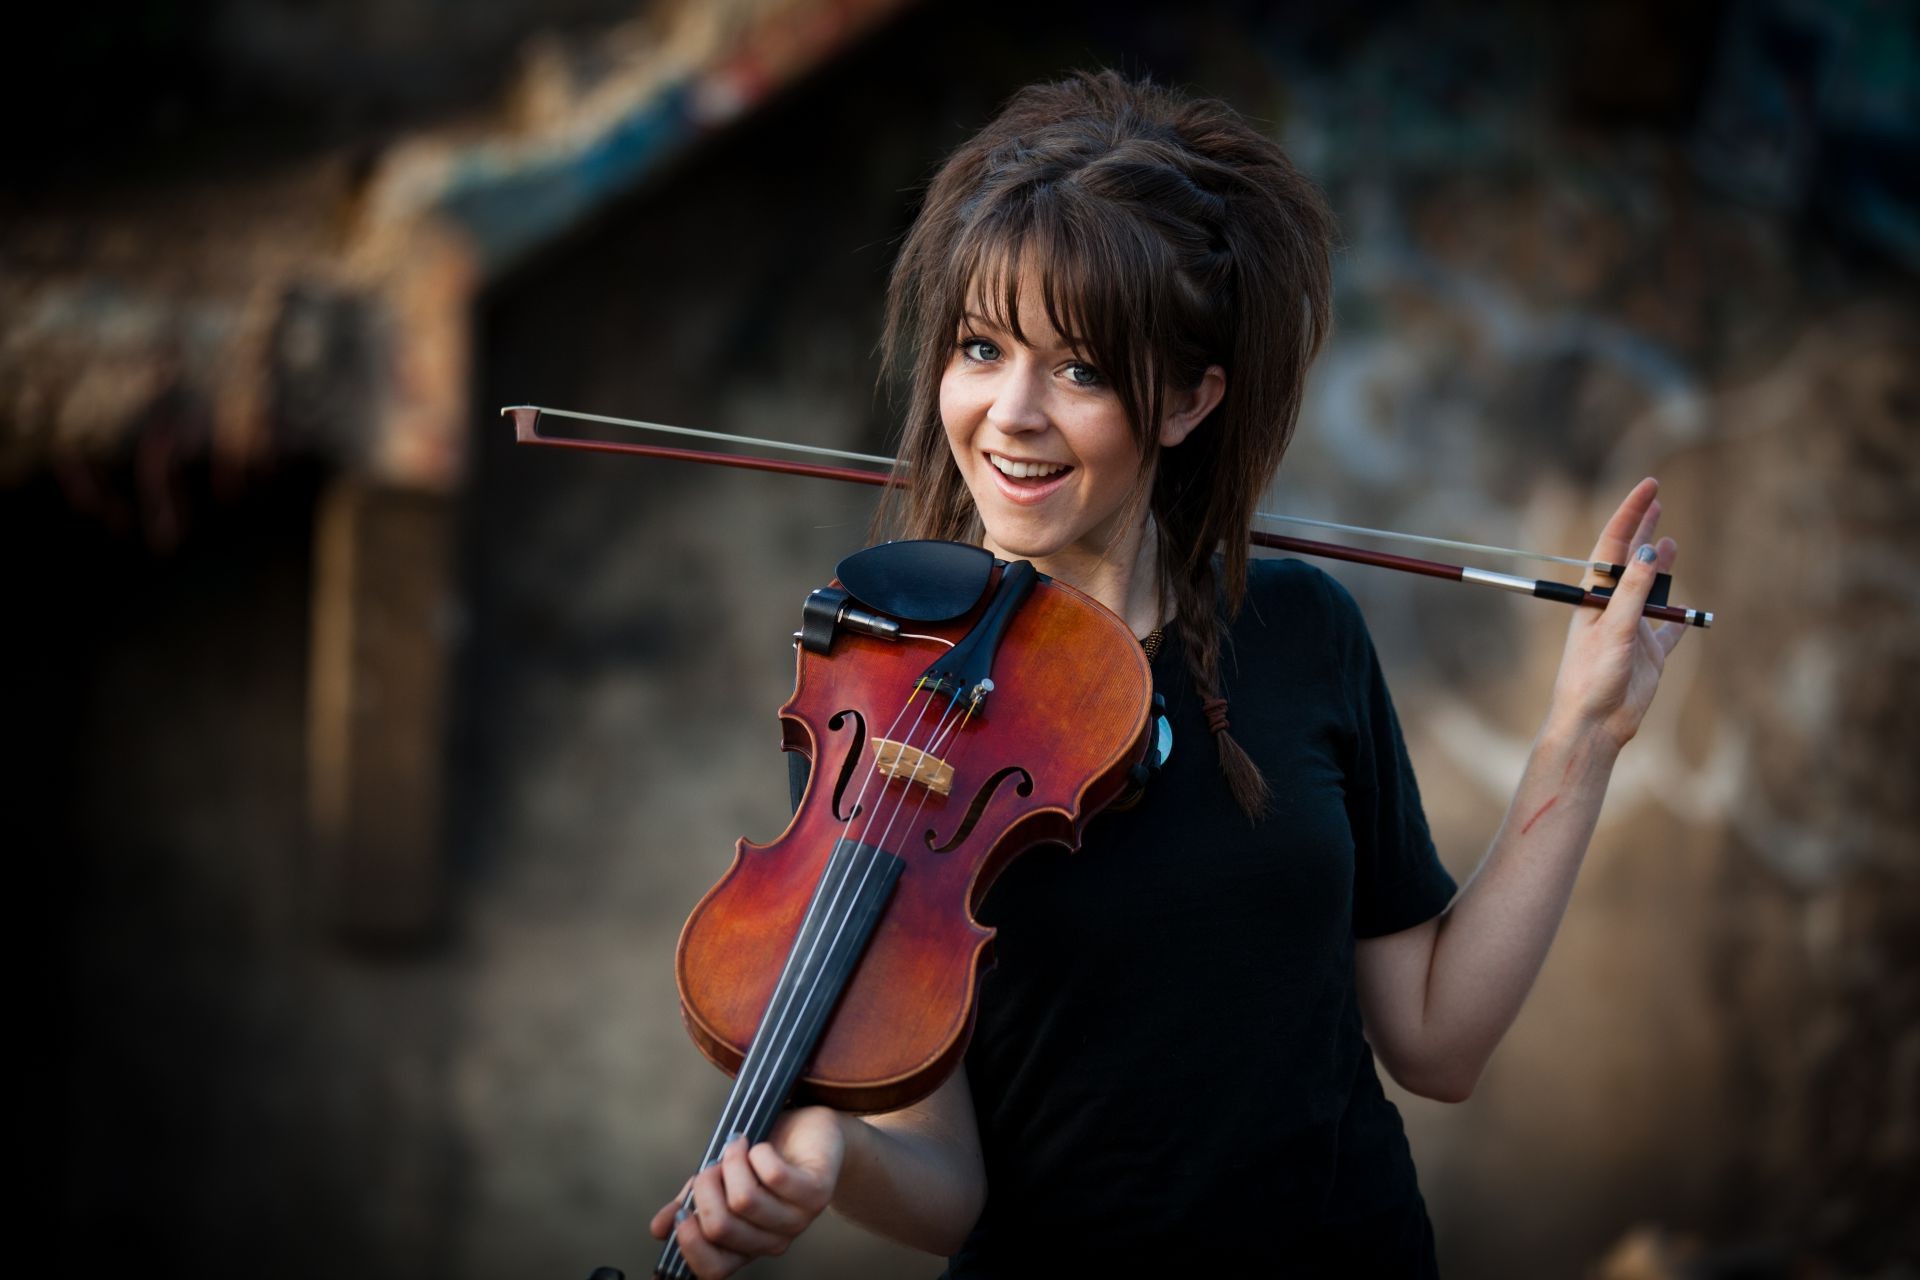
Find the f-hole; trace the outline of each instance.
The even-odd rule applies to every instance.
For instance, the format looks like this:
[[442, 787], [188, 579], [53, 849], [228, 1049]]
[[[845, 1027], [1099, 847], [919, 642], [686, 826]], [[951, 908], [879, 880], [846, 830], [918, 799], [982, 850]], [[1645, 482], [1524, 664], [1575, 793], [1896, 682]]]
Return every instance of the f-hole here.
[[1021, 798], [1032, 794], [1033, 781], [1029, 773], [1021, 766], [1007, 766], [990, 776], [974, 796], [957, 831], [946, 843], [934, 846], [934, 831], [930, 828], [925, 834], [925, 842], [933, 852], [949, 852], [967, 838], [979, 820], [986, 806], [1003, 781], [1017, 774], [1020, 780], [1014, 789]]
[[861, 806], [856, 805], [851, 813], [843, 812], [843, 807], [854, 771], [863, 754], [866, 737], [864, 719], [857, 710], [847, 709], [836, 713], [828, 722], [828, 729], [839, 732], [850, 717], [855, 722], [851, 739], [841, 765], [835, 787], [832, 811], [838, 821], [850, 822], [862, 812]]

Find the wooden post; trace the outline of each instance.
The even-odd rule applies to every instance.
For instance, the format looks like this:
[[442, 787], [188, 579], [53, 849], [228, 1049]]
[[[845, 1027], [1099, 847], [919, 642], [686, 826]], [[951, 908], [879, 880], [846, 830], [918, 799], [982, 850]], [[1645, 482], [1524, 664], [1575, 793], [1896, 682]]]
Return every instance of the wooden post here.
[[446, 709], [448, 705], [453, 515], [449, 499], [341, 476], [328, 485], [316, 514], [309, 724], [309, 791], [311, 822], [326, 915], [341, 933], [367, 940], [404, 944], [427, 936], [436, 923], [444, 896], [442, 834]]

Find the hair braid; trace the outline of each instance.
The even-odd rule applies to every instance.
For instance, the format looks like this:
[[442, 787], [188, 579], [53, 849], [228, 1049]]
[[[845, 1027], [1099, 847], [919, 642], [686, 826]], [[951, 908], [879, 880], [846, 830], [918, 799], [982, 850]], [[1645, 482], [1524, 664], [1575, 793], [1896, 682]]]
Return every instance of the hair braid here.
[[1271, 805], [1271, 788], [1260, 769], [1230, 733], [1226, 716], [1226, 702], [1221, 696], [1220, 662], [1223, 639], [1214, 582], [1210, 571], [1198, 580], [1183, 575], [1172, 580], [1175, 610], [1175, 627], [1181, 642], [1183, 658], [1211, 728], [1220, 770], [1237, 805], [1255, 822], [1266, 815]]

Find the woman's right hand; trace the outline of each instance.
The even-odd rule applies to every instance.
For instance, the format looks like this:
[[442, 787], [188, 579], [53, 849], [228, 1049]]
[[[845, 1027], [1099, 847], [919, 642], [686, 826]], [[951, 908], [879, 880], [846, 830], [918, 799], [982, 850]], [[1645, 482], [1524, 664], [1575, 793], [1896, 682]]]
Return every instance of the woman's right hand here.
[[728, 1143], [719, 1161], [700, 1172], [651, 1218], [650, 1233], [663, 1242], [675, 1227], [675, 1215], [690, 1188], [696, 1209], [677, 1225], [677, 1241], [688, 1264], [702, 1280], [716, 1280], [734, 1273], [755, 1257], [781, 1255], [832, 1200], [846, 1155], [845, 1116], [826, 1107], [812, 1106], [786, 1112], [778, 1119], [768, 1140], [748, 1148], [743, 1138]]

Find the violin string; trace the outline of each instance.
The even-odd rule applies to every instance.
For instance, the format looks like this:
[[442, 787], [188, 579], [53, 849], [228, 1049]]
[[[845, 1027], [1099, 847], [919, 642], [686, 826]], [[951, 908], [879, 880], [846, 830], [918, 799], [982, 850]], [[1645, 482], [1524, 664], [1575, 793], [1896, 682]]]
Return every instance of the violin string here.
[[[878, 815], [863, 833], [862, 843], [883, 851], [894, 824], [928, 759], [936, 758], [933, 753], [939, 751], [953, 729], [953, 717], [963, 710], [957, 702], [950, 701], [947, 710], [937, 722], [926, 748], [913, 748], [910, 733], [904, 745], [918, 753], [911, 773], [904, 779], [886, 826], [877, 841], [869, 842], [866, 838], [871, 832]], [[971, 713], [970, 702], [959, 719], [962, 725]], [[920, 789], [923, 804], [929, 789], [923, 785]]]
[[[920, 815], [932, 793], [930, 788], [922, 787], [919, 801], [908, 823], [907, 834], [903, 839], [911, 839], [913, 830], [917, 827]], [[949, 764], [959, 758], [960, 746], [948, 749], [943, 742], [935, 743], [934, 750], [941, 752], [942, 761]], [[970, 720], [973, 708], [969, 706], [966, 714], [951, 732], [957, 738]], [[930, 838], [926, 843], [931, 847]]]
[[[761, 1032], [757, 1030], [754, 1042], [749, 1046], [728, 1098], [703, 1154], [700, 1166], [703, 1170], [715, 1163], [735, 1132], [741, 1132], [741, 1109], [744, 1105], [750, 1114], [755, 1108], [750, 1104], [753, 1093], [771, 1086], [761, 1084], [758, 1079], [766, 1074], [766, 1059]], [[799, 958], [798, 937], [804, 934], [827, 890], [831, 876], [823, 875], [817, 885], [783, 969], [774, 986], [776, 997]], [[874, 771], [870, 769], [850, 811], [843, 833], [860, 813], [862, 801]], [[659, 1266], [668, 1275], [674, 1274], [672, 1255], [678, 1255], [677, 1240], [670, 1239]], [[893, 733], [912, 705], [914, 697], [911, 693], [883, 736]], [[693, 1193], [690, 1187], [677, 1212], [676, 1221], [693, 1209]], [[767, 1013], [763, 1010], [762, 1023], [768, 1023]], [[778, 1017], [783, 1021], [785, 1013], [783, 1009]], [[922, 719], [927, 708], [923, 705], [921, 711]], [[835, 893], [844, 885], [844, 876]], [[755, 1048], [763, 1051], [756, 1057]]]
[[[902, 782], [902, 788], [877, 845], [870, 844], [867, 838], [878, 819], [874, 814], [856, 847], [870, 850], [860, 871], [860, 882], [854, 886], [853, 902], [834, 928], [834, 934], [823, 959], [830, 959], [856, 912], [861, 893], [885, 850], [884, 846], [900, 813], [904, 810], [906, 798], [930, 757], [940, 753], [952, 754], [945, 744], [959, 736], [971, 719], [975, 704], [970, 700], [963, 706], [955, 701], [937, 722], [927, 747], [919, 750], [913, 770]], [[741, 1100], [747, 1102], [748, 1110], [741, 1120], [741, 1131], [752, 1133], [767, 1123], [786, 1099], [775, 1095], [773, 1082], [781, 1078], [794, 1065], [793, 1058], [799, 1050], [795, 1044], [811, 1013], [818, 1016], [815, 1000], [827, 969], [824, 963], [814, 971], [805, 996], [791, 1001], [770, 1032], [778, 1035], [789, 1011], [799, 1014], [785, 1030], [784, 1040], [775, 1053], [767, 1058], [765, 1068], [759, 1073], [764, 1081], [741, 1093]], [[911, 832], [932, 793], [932, 788], [923, 785], [907, 827]], [[667, 1253], [663, 1254], [662, 1265], [666, 1275], [674, 1275], [678, 1252], [676, 1239], [670, 1238]], [[849, 856], [847, 868], [835, 893], [836, 902], [846, 882], [852, 877], [854, 857]], [[908, 746], [925, 717], [925, 705], [906, 736]], [[821, 935], [817, 935], [806, 959], [810, 962], [825, 928], [823, 920]], [[846, 824], [849, 829], [858, 812], [857, 799], [856, 805]], [[875, 764], [869, 771], [867, 781], [878, 771], [877, 750]], [[905, 707], [895, 718], [895, 726], [905, 713]], [[690, 1204], [692, 1196], [690, 1191], [682, 1205]], [[830, 903], [827, 914], [831, 916], [834, 907]], [[720, 1132], [729, 1127], [723, 1122]], [[860, 796], [865, 794], [865, 781]]]
[[[756, 1049], [762, 1048], [763, 1032], [757, 1031], [754, 1041], [743, 1058], [742, 1067], [704, 1152], [700, 1166], [703, 1170], [717, 1161], [726, 1144], [736, 1132], [751, 1133], [760, 1121], [757, 1117], [764, 1107], [754, 1094], [766, 1095], [772, 1091], [772, 1083], [781, 1073], [767, 1059], [778, 1056], [762, 1052], [757, 1060], [750, 1064]], [[773, 989], [776, 995], [793, 969], [799, 953], [798, 936], [804, 934], [826, 890], [830, 876], [823, 874], [803, 918], [793, 946]], [[670, 1234], [655, 1271], [670, 1277], [681, 1276], [684, 1258], [676, 1237]], [[877, 750], [874, 763], [870, 766], [842, 829], [842, 839], [860, 814], [867, 787], [878, 771]], [[891, 736], [912, 705], [920, 690], [917, 684], [882, 736]], [[694, 1194], [690, 1186], [675, 1215], [676, 1224], [694, 1209]], [[851, 875], [854, 858], [850, 856], [847, 867], [834, 891], [836, 901]], [[933, 701], [929, 695], [907, 736], [912, 737]], [[789, 1008], [782, 1008], [774, 1022], [773, 1033], [778, 1035], [778, 1024], [784, 1021]], [[820, 939], [816, 933], [815, 943], [801, 963], [809, 963]], [[741, 1105], [747, 1106], [745, 1116], [740, 1115]], [[767, 1013], [763, 1010], [762, 1023], [768, 1022]], [[877, 859], [869, 858], [868, 871]], [[860, 887], [864, 887], [864, 872]]]
[[[877, 813], [869, 821], [867, 828], [862, 833], [861, 838], [855, 846], [860, 849], [874, 849], [876, 854], [867, 858], [867, 865], [861, 869], [861, 882], [854, 887], [854, 902], [858, 903], [859, 893], [864, 887], [873, 867], [878, 864], [878, 854], [886, 851], [869, 840], [873, 826], [877, 821]], [[841, 919], [834, 938], [836, 944], [840, 935], [844, 931], [845, 925], [852, 915], [852, 907]], [[903, 781], [902, 792], [906, 791], [918, 773], [920, 765], [924, 763], [925, 753], [916, 764], [914, 775]], [[920, 723], [924, 721], [925, 708], [908, 735], [908, 742], [918, 729]], [[852, 858], [843, 878], [843, 883], [853, 875]], [[816, 972], [813, 985], [809, 990], [807, 999], [810, 1001], [813, 989], [817, 989], [819, 976]], [[828, 906], [825, 914], [830, 918], [837, 907], [837, 893], [836, 902]], [[790, 1029], [788, 1036], [788, 1044], [790, 1045], [793, 1037]], [[951, 710], [941, 718], [941, 723], [951, 714]], [[935, 739], [939, 736], [938, 722], [935, 731]], [[882, 788], [882, 797], [886, 794], [884, 782]], [[814, 943], [817, 949], [819, 939], [817, 937]], [[934, 700], [929, 695], [928, 705]], [[827, 950], [830, 955], [832, 949], [831, 944]], [[880, 805], [876, 800], [876, 811]], [[876, 749], [876, 770], [878, 753]], [[896, 814], [899, 807], [897, 803], [895, 809]]]
[[[790, 999], [767, 1030], [778, 1037], [791, 1012], [799, 1015], [785, 1031], [784, 1041], [773, 1054], [763, 1054], [752, 1073], [743, 1070], [709, 1141], [701, 1168], [714, 1164], [734, 1133], [754, 1132], [785, 1099], [773, 1097], [774, 1084], [792, 1064], [793, 1046], [826, 971], [825, 958], [829, 960], [857, 909], [860, 895], [884, 851], [878, 849], [866, 856], [849, 909], [836, 926], [821, 966], [814, 972], [804, 999]], [[935, 753], [956, 729], [954, 713], [962, 709], [951, 703], [948, 711], [936, 723], [929, 746], [918, 754], [913, 772], [903, 782], [900, 799], [895, 805], [880, 839], [884, 842], [930, 754]], [[861, 814], [862, 801], [873, 778], [879, 773], [879, 754], [877, 748], [842, 830], [842, 838]], [[850, 855], [823, 915], [828, 919], [833, 916], [860, 854]], [[800, 926], [802, 934], [818, 909], [830, 877], [823, 876]], [[803, 982], [827, 927], [825, 918], [812, 944], [800, 961]], [[930, 694], [903, 740], [910, 746], [934, 699]], [[676, 1239], [670, 1238], [660, 1266], [671, 1275], [678, 1251]], [[920, 690], [918, 684], [883, 735], [890, 738]], [[776, 993], [792, 970], [799, 950], [797, 942], [775, 987]], [[872, 813], [856, 849], [870, 848], [867, 839], [879, 815]], [[692, 1208], [693, 1197], [691, 1188], [681, 1203], [681, 1217]], [[925, 804], [929, 791], [924, 785], [914, 821]], [[971, 717], [971, 702], [957, 721], [961, 726]], [[756, 1045], [748, 1047], [750, 1056], [762, 1037], [756, 1035]], [[739, 1114], [744, 1103], [747, 1112]]]
[[[861, 844], [871, 844], [869, 838], [878, 819], [878, 810], [886, 795], [885, 785], [883, 781], [881, 797], [875, 801], [875, 812], [869, 816], [869, 820], [861, 835]], [[925, 718], [925, 709], [918, 717], [906, 736], [900, 740], [904, 748], [913, 749], [912, 740]], [[953, 704], [949, 703], [948, 708], [936, 722], [932, 737], [938, 741], [941, 726], [953, 710]], [[926, 753], [922, 752], [916, 761], [914, 772], [905, 781], [910, 782], [917, 778], [920, 766], [924, 763]], [[879, 750], [874, 750], [874, 761], [871, 768], [872, 774], [878, 774], [880, 770]], [[928, 690], [927, 706], [933, 705], [935, 696], [934, 691]], [[922, 682], [916, 682], [915, 695], [920, 691]], [[880, 840], [884, 842], [885, 836], [884, 831]], [[888, 780], [893, 780], [893, 775], [889, 775]], [[895, 813], [899, 806], [896, 801]]]
[[[720, 1159], [720, 1154], [739, 1132], [752, 1132], [756, 1125], [756, 1113], [765, 1109], [761, 1099], [772, 1091], [772, 1081], [780, 1079], [781, 1054], [767, 1054], [762, 1047], [763, 1036], [777, 1036], [791, 1011], [795, 1011], [795, 1000], [789, 996], [788, 1002], [777, 1011], [770, 1006], [761, 1013], [762, 1031], [755, 1031], [755, 1040], [741, 1059], [741, 1067], [718, 1120], [707, 1140], [707, 1148], [701, 1157], [701, 1169], [707, 1169]], [[797, 963], [803, 967], [812, 962], [825, 929], [814, 935], [814, 942], [802, 957], [799, 940], [820, 909], [820, 900], [826, 896], [831, 875], [822, 875], [801, 918], [801, 926], [795, 935], [795, 944], [787, 952], [787, 959], [774, 983], [776, 998]], [[859, 817], [868, 787], [879, 772], [879, 753], [876, 749], [873, 762], [868, 767], [841, 829], [841, 841], [845, 841], [855, 819]], [[671, 1277], [680, 1262], [680, 1241], [669, 1235], [657, 1269]], [[891, 737], [920, 693], [920, 687], [916, 685], [880, 737]], [[848, 858], [847, 867], [833, 888], [833, 901], [827, 908], [831, 912], [852, 875], [852, 858]], [[928, 696], [908, 733], [908, 740], [917, 730], [934, 700]], [[676, 1222], [693, 1208], [693, 1188], [688, 1188], [676, 1217]], [[861, 875], [860, 888], [866, 886], [866, 875]], [[763, 1049], [755, 1058], [755, 1048]], [[853, 898], [858, 902], [858, 888]]]
[[[816, 1014], [815, 1000], [827, 968], [824, 962], [812, 971], [812, 978], [805, 995], [791, 1004], [799, 1014], [786, 1029], [784, 1039], [777, 1050], [780, 1069], [767, 1073], [771, 1078], [761, 1090], [748, 1117], [750, 1123], [757, 1126], [784, 1102], [784, 1098], [774, 1096], [770, 1080], [778, 1078], [795, 1065], [794, 1056], [807, 1050], [797, 1044], [799, 1033], [807, 1023], [809, 1014]], [[854, 888], [852, 902], [835, 927], [833, 937], [826, 950], [826, 959], [832, 956], [857, 911], [860, 896], [885, 850], [869, 843], [864, 837], [871, 832], [872, 822], [859, 843], [861, 849], [871, 849], [865, 860], [859, 883]], [[924, 764], [928, 753], [923, 751], [911, 775], [903, 781], [901, 799], [894, 807], [895, 817], [904, 805], [904, 797]], [[941, 725], [935, 728], [934, 743], [941, 739], [940, 729], [960, 710], [955, 706], [942, 718]], [[850, 858], [847, 879], [853, 875]], [[820, 940], [816, 937], [815, 948]]]
[[[774, 1080], [800, 1067], [799, 1058], [814, 1048], [810, 1034], [803, 1035], [830, 1011], [819, 1005], [820, 985], [825, 981], [829, 966], [823, 963], [814, 970], [806, 992], [795, 1001], [797, 1016], [787, 1025], [776, 1059], [780, 1065]], [[826, 948], [826, 961], [834, 957], [860, 906], [860, 896], [879, 865], [885, 850], [863, 848], [864, 860], [860, 866], [860, 881], [855, 885], [849, 910], [841, 915]], [[753, 1100], [753, 1109], [747, 1113], [747, 1123], [752, 1126], [768, 1124], [785, 1100], [769, 1083]], [[849, 875], [853, 874], [849, 859]]]
[[830, 1010], [821, 1008], [818, 998], [820, 985], [843, 939], [847, 925], [858, 912], [861, 894], [880, 860], [880, 851], [870, 850], [849, 857], [847, 875], [850, 879], [856, 858], [860, 860], [860, 879], [854, 886], [853, 900], [835, 926], [823, 921], [812, 950], [817, 950], [829, 927], [834, 930], [819, 964], [813, 967], [810, 981], [802, 974], [808, 988], [789, 1002], [780, 1019], [768, 1030], [768, 1037], [780, 1040], [765, 1058], [765, 1068], [754, 1088], [741, 1095], [748, 1110], [738, 1120], [743, 1131], [756, 1134], [764, 1126], [770, 1128], [773, 1117], [786, 1100], [779, 1082], [798, 1071], [801, 1056], [813, 1047], [821, 1025]]
[[[935, 737], [917, 761], [913, 775], [908, 779], [909, 783], [918, 779], [920, 767], [932, 754], [946, 751], [946, 740], [959, 733], [970, 720], [974, 705], [970, 699], [957, 721], [943, 730], [937, 726]], [[892, 831], [894, 822], [905, 806], [906, 794], [905, 789], [878, 842], [879, 846], [884, 847]], [[920, 797], [913, 816], [908, 823], [909, 832], [918, 820], [918, 816], [932, 792], [930, 787], [922, 785], [919, 789]]]
[[[783, 1046], [780, 1052], [758, 1055], [751, 1071], [744, 1070], [709, 1143], [708, 1162], [717, 1157], [734, 1132], [751, 1132], [753, 1114], [760, 1109], [756, 1096], [769, 1090], [787, 1064]], [[802, 955], [797, 936], [794, 948], [790, 951], [787, 965], [775, 987], [776, 995], [798, 961], [800, 969], [792, 990], [797, 990], [820, 950], [820, 942], [855, 871], [858, 854], [850, 855], [824, 906], [819, 905], [833, 876], [823, 875], [813, 903], [802, 920], [800, 934], [804, 934], [810, 923], [821, 922], [811, 944]], [[787, 1031], [786, 1044], [790, 1045], [796, 1030], [804, 1023], [805, 1001], [792, 997], [770, 1017], [763, 1013], [764, 1030], [756, 1035], [756, 1046], [765, 1038], [779, 1037], [791, 1013], [800, 1015]], [[877, 748], [841, 833], [842, 841], [862, 813], [862, 804], [869, 786], [879, 771]], [[920, 691], [917, 685], [904, 706], [880, 737], [891, 738]], [[934, 700], [929, 695], [905, 737], [909, 742], [916, 734]], [[875, 859], [868, 857], [846, 918], [850, 918]], [[868, 825], [855, 849], [865, 847], [877, 815], [868, 813]], [[845, 919], [835, 934], [835, 943], [844, 929]], [[818, 988], [817, 974], [808, 991]], [[739, 1112], [743, 1105], [746, 1109], [745, 1124]], [[825, 956], [833, 954], [831, 943]]]
[[[759, 1084], [755, 1077], [766, 1074], [764, 1056], [751, 1076], [744, 1058], [740, 1075], [711, 1137], [703, 1161], [703, 1167], [715, 1160], [733, 1133], [743, 1131], [735, 1123], [738, 1106]], [[797, 931], [795, 945], [789, 952], [786, 963], [773, 988], [776, 996], [794, 970], [796, 962], [803, 966], [810, 963], [818, 942], [802, 957], [797, 941], [822, 908], [821, 903], [833, 878], [831, 874], [823, 874]], [[853, 823], [862, 814], [862, 805], [869, 785], [878, 772], [876, 751], [874, 764], [869, 767], [843, 826], [840, 839], [844, 840]], [[918, 691], [916, 687], [881, 736], [891, 737], [912, 706]], [[827, 913], [833, 910], [851, 872], [849, 865], [832, 889], [833, 899], [824, 909]], [[786, 1008], [781, 1008], [777, 1018], [770, 1022], [767, 1010], [762, 1015], [763, 1027], [777, 1034], [779, 1022], [785, 1020]], [[930, 697], [922, 706], [913, 729], [923, 720], [933, 701]], [[755, 1045], [760, 1043], [762, 1032], [756, 1032]]]
[[[764, 1054], [751, 1076], [745, 1064], [707, 1147], [702, 1169], [715, 1162], [734, 1132], [754, 1133], [786, 1099], [774, 1096], [776, 1083], [793, 1064], [794, 1043], [806, 1020], [831, 957], [859, 905], [860, 895], [885, 849], [871, 847], [866, 839], [878, 817], [873, 814], [855, 849], [874, 848], [866, 857], [848, 911], [840, 919], [821, 965], [814, 973], [804, 998], [789, 1000], [768, 1031], [778, 1036], [789, 1012], [797, 1014], [775, 1053]], [[937, 721], [928, 747], [919, 750], [912, 773], [903, 781], [901, 792], [880, 838], [883, 845], [905, 804], [905, 798], [929, 758], [970, 721], [974, 705], [970, 700], [963, 708], [955, 701]], [[676, 1237], [670, 1236], [657, 1269], [667, 1276], [677, 1276], [683, 1259]], [[878, 748], [844, 825], [842, 839], [859, 815], [868, 784], [879, 772]], [[825, 914], [830, 918], [849, 879], [859, 853], [850, 855]], [[824, 875], [802, 920], [801, 934], [817, 909], [829, 877]], [[930, 694], [903, 740], [910, 746], [934, 699]], [[920, 691], [918, 683], [884, 735], [890, 737]], [[825, 919], [801, 963], [803, 972], [811, 963], [827, 925]], [[908, 827], [915, 825], [932, 791], [924, 785]], [[797, 942], [775, 987], [776, 994], [793, 966], [798, 950]], [[690, 1187], [676, 1216], [676, 1222], [693, 1208], [693, 1194]], [[761, 1046], [758, 1032], [748, 1055]], [[747, 1105], [745, 1115], [739, 1114], [739, 1104]]]

